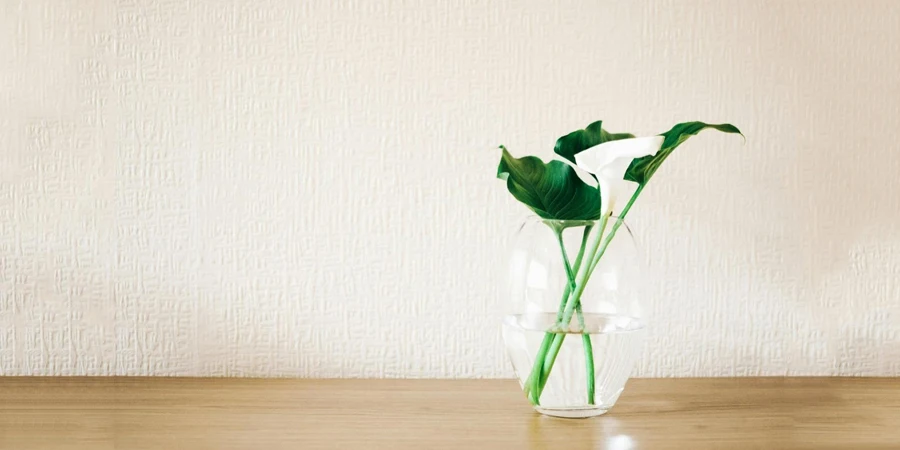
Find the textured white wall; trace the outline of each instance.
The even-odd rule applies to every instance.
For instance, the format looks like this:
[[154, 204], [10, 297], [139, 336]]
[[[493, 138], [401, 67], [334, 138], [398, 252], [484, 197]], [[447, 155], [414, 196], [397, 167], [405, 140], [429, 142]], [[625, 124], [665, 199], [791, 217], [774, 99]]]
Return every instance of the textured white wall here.
[[612, 128], [650, 135], [683, 120], [730, 121], [746, 132], [748, 142], [710, 132], [688, 143], [653, 180], [631, 216], [632, 225], [658, 271], [648, 304], [653, 319], [640, 376], [821, 374], [900, 375], [900, 2], [822, 1], [464, 1], [347, 1], [1, 0], [0, 5], [0, 374], [82, 374], [364, 377], [491, 377], [511, 375], [498, 332], [506, 240], [525, 212], [494, 177], [499, 142], [519, 155], [532, 152], [549, 157], [556, 137], [601, 118]]

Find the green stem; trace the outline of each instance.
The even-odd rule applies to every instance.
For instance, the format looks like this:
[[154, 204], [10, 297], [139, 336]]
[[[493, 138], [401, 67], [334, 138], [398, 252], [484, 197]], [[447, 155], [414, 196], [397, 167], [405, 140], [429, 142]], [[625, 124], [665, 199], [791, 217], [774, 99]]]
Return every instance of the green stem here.
[[588, 225], [584, 227], [580, 248], [575, 260], [574, 267], [575, 271], [579, 270], [584, 254], [586, 248], [587, 240], [593, 227], [592, 225]]
[[[592, 273], [621, 224], [645, 185], [640, 184], [629, 200], [617, 219], [609, 234], [600, 247], [600, 241], [608, 219], [608, 215], [601, 218], [601, 228], [595, 238], [594, 244], [588, 258], [589, 263], [582, 265], [581, 269], [588, 267], [586, 271], [579, 271], [580, 279], [577, 290], [569, 297], [568, 304], [562, 318], [563, 323], [567, 325], [570, 320], [575, 307], [580, 305], [580, 298]], [[539, 383], [534, 387], [537, 391], [536, 396], [539, 398], [565, 337], [565, 333], [561, 333], [554, 336], [553, 341], [547, 350], [547, 354], [545, 358]]]
[[[561, 236], [561, 231], [554, 230], [557, 234], [564, 261], [567, 267], [567, 273], [569, 280], [564, 290], [557, 313], [557, 322], [561, 321], [567, 301], [567, 300], [574, 287], [574, 277], [573, 273], [579, 270], [583, 259], [588, 237], [593, 226], [587, 225], [584, 229], [580, 246], [575, 262], [570, 269]], [[533, 404], [539, 405], [539, 396], [533, 395], [538, 391], [537, 387], [540, 382], [544, 359], [555, 334], [547, 331], [537, 354], [531, 373], [524, 383], [524, 388], [526, 395]]]
[[[594, 365], [591, 339], [589, 334], [586, 333], [582, 334], [585, 355], [586, 380], [588, 404], [594, 404], [594, 388], [595, 384], [594, 375]], [[575, 287], [575, 276], [569, 263], [564, 244], [561, 231], [557, 233], [558, 241], [566, 268], [570, 286]], [[585, 323], [581, 304], [580, 300], [576, 306], [576, 313], [581, 330], [585, 331]], [[584, 247], [584, 239], [582, 239], [582, 244], [576, 264], [580, 264], [580, 259], [583, 255]]]
[[576, 314], [579, 320], [580, 326], [583, 331], [582, 335], [582, 339], [585, 357], [586, 380], [587, 386], [587, 394], [588, 404], [593, 405], [595, 401], [595, 379], [594, 358], [591, 337], [589, 332], [585, 332], [585, 325], [583, 315], [581, 302], [579, 300], [579, 303], [576, 307]]
[[529, 376], [526, 380], [523, 387], [526, 395], [531, 403], [534, 405], [540, 405], [539, 386], [541, 379], [542, 362], [553, 340], [553, 333], [547, 332], [545, 335], [535, 359], [535, 363]]
[[614, 236], [616, 232], [623, 223], [625, 217], [634, 203], [639, 194], [641, 193], [644, 185], [640, 184], [633, 195], [621, 212], [607, 237], [604, 241], [598, 253], [594, 256], [592, 261], [590, 264], [590, 273], [594, 273], [593, 272]]
[[[579, 273], [580, 283], [576, 282], [576, 288], [568, 299], [567, 304], [561, 319], [557, 324], [560, 329], [567, 327], [570, 322], [575, 309], [580, 300], [580, 296], [586, 285], [589, 276], [588, 269], [601, 242], [604, 231], [608, 222], [609, 215], [605, 215], [600, 219], [600, 223], [587, 257], [587, 262], [582, 264], [579, 269]], [[565, 333], [555, 333], [551, 344], [547, 351], [542, 363], [542, 367], [539, 379], [537, 380], [532, 393], [539, 398], [549, 376], [551, 370], [565, 338]]]
[[584, 333], [582, 336], [583, 345], [585, 354], [587, 382], [587, 397], [589, 405], [595, 405], [595, 374], [594, 357], [592, 343], [592, 336], [588, 333]]
[[575, 275], [566, 253], [564, 242], [562, 236], [562, 230], [555, 230], [555, 234], [557, 238], [558, 243], [560, 247], [562, 257], [566, 271], [570, 289], [575, 289]]
[[592, 262], [600, 244], [609, 218], [608, 214], [602, 217], [588, 257], [588, 263], [581, 265], [578, 276], [581, 282], [576, 282], [576, 288], [573, 293], [569, 298], [562, 318], [561, 326], [567, 327], [570, 322], [576, 306], [587, 284], [592, 266]]
[[[560, 303], [560, 307], [557, 313], [557, 322], [564, 311], [564, 306], [569, 293], [576, 287], [574, 273], [566, 251], [564, 241], [562, 236], [563, 228], [554, 226], [553, 230], [557, 240], [566, 272], [568, 282], [567, 284], [566, 293]], [[533, 387], [529, 389], [528, 394], [535, 405], [539, 405], [539, 395], [540, 389], [535, 389], [541, 379], [539, 370], [542, 370], [542, 364], [535, 364], [532, 370], [532, 374], [529, 379]], [[552, 340], [553, 333], [546, 333], [543, 341], [535, 360], [537, 362], [543, 360]]]

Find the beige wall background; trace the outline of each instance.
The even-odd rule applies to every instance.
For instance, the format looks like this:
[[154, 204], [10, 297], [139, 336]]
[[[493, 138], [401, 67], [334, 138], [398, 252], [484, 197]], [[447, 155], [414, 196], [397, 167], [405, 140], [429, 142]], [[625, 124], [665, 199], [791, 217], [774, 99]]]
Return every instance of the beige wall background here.
[[57, 375], [81, 374], [363, 377], [510, 377], [499, 333], [507, 240], [526, 212], [494, 177], [500, 142], [517, 154], [551, 155], [556, 137], [602, 118], [613, 129], [654, 135], [685, 119], [736, 123], [748, 141], [708, 132], [689, 143], [656, 176], [631, 215], [631, 223], [655, 270], [647, 303], [652, 322], [638, 376], [827, 375], [900, 375], [900, 1], [401, 1], [175, 0], [110, 1], [0, 0], [0, 375]]

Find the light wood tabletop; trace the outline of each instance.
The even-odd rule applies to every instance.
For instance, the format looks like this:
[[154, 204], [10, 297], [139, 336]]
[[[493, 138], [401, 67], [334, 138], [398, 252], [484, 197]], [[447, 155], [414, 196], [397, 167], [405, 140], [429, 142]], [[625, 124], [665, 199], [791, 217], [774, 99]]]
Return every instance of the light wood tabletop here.
[[738, 448], [900, 448], [900, 379], [838, 378], [631, 379], [616, 407], [605, 416], [583, 420], [547, 418], [532, 411], [513, 380], [324, 380], [149, 378], [0, 378], [0, 449], [315, 449], [319, 448], [380, 449], [449, 449], [454, 448], [527, 449]]

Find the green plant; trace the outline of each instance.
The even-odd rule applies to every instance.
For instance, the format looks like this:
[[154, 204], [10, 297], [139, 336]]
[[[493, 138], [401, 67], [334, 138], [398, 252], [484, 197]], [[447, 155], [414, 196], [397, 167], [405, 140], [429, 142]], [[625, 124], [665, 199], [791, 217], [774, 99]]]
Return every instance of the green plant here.
[[[551, 225], [559, 243], [568, 281], [562, 294], [554, 328], [569, 328], [573, 315], [583, 324], [581, 297], [594, 270], [638, 197], [660, 166], [673, 151], [690, 137], [708, 128], [727, 133], [742, 134], [734, 125], [697, 122], [679, 123], [666, 132], [656, 136], [638, 138], [628, 133], [611, 133], [603, 129], [601, 120], [557, 139], [554, 152], [568, 162], [555, 160], [545, 163], [534, 155], [515, 159], [503, 145], [497, 176], [506, 182], [508, 191], [541, 218], [555, 220], [598, 220], [597, 228], [590, 243], [591, 227], [585, 228], [578, 254], [573, 262], [569, 259], [562, 241], [562, 229]], [[541, 395], [566, 335], [548, 330], [545, 334], [530, 374], [524, 385], [525, 394], [533, 404], [539, 405]], [[585, 352], [588, 403], [594, 404], [594, 367], [591, 336], [584, 331], [582, 338]], [[609, 226], [619, 196], [626, 192], [629, 184], [637, 184], [634, 192], [618, 213], [614, 222]], [[589, 173], [597, 183], [596, 187], [584, 182], [571, 164]]]

